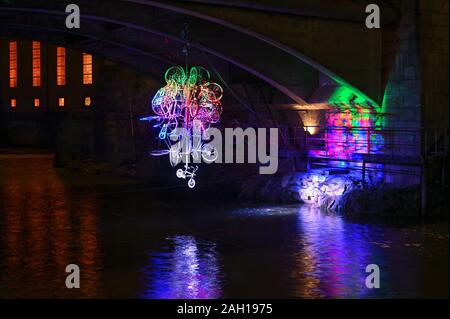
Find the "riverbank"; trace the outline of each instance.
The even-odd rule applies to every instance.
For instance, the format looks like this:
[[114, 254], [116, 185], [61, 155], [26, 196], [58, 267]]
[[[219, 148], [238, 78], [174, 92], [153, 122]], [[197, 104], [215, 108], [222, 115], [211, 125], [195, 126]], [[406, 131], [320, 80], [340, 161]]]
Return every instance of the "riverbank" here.
[[[204, 167], [202, 181], [194, 190], [188, 189], [185, 184], [174, 176], [172, 167], [158, 164], [159, 169], [148, 169], [157, 163], [154, 158], [141, 160], [138, 164], [132, 163], [113, 164], [109, 162], [87, 159], [70, 161], [56, 167], [56, 170], [68, 184], [77, 187], [103, 187], [105, 191], [138, 190], [152, 190], [163, 198], [178, 196], [182, 198], [223, 198], [234, 200], [279, 204], [304, 203], [328, 212], [336, 213], [351, 218], [360, 218], [369, 222], [374, 221], [403, 219], [413, 223], [443, 221], [448, 221], [448, 200], [439, 187], [432, 187], [429, 194], [428, 210], [423, 216], [420, 207], [421, 191], [418, 186], [401, 187], [383, 184], [376, 176], [368, 176], [370, 183], [363, 188], [359, 174], [344, 170], [321, 169], [304, 172], [291, 172], [275, 175], [257, 175], [235, 179], [230, 182], [225, 179], [221, 180], [214, 176], [220, 176], [220, 166], [215, 166], [213, 171], [209, 166]], [[49, 157], [54, 162], [54, 154], [47, 150], [8, 149], [0, 151], [0, 158]], [[210, 176], [209, 180], [205, 180], [205, 176]]]
[[442, 185], [433, 185], [429, 187], [427, 197], [427, 208], [424, 213], [421, 209], [421, 190], [419, 185], [404, 186], [385, 184], [376, 176], [369, 176], [369, 183], [363, 186], [360, 173], [346, 170], [318, 169], [302, 172], [291, 172], [274, 176], [254, 176], [243, 183], [241, 188], [240, 199], [277, 203], [304, 203], [320, 209], [326, 212], [330, 212], [350, 217], [361, 217], [368, 220], [387, 219], [404, 219], [418, 222], [425, 221], [448, 220], [448, 198]]

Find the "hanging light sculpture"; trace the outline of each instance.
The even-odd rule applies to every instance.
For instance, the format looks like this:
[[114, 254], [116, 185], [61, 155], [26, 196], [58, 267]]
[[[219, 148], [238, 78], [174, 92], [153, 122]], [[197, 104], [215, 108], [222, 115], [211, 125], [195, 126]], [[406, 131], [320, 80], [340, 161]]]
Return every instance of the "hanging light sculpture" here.
[[[166, 71], [165, 76], [166, 85], [158, 90], [151, 102], [151, 106], [155, 115], [140, 119], [155, 122], [154, 127], [159, 128], [158, 137], [166, 143], [168, 149], [152, 152], [153, 155], [162, 155], [169, 154], [171, 165], [176, 166], [184, 158], [184, 169], [178, 169], [176, 173], [177, 178], [188, 179], [188, 186], [191, 188], [195, 187], [195, 177], [198, 166], [189, 164], [191, 157], [201, 156], [207, 162], [215, 161], [218, 152], [210, 146], [201, 142], [201, 138], [194, 139], [194, 135], [200, 135], [212, 125], [219, 121], [222, 110], [221, 99], [223, 95], [223, 90], [219, 84], [210, 81], [210, 74], [205, 68], [198, 66], [189, 67], [173, 66]], [[188, 145], [183, 149], [178, 141], [182, 139], [188, 140]], [[180, 135], [179, 127], [184, 129]]]

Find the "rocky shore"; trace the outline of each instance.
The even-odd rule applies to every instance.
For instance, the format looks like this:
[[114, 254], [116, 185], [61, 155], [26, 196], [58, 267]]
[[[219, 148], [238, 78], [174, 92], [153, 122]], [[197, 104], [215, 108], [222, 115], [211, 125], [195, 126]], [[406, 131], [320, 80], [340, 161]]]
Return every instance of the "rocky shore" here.
[[357, 174], [345, 171], [314, 170], [306, 172], [296, 172], [286, 173], [280, 176], [255, 176], [242, 183], [240, 195], [241, 200], [252, 200], [287, 203], [303, 203], [318, 207], [323, 210], [344, 215], [396, 217], [413, 217], [420, 216], [420, 188], [416, 186], [402, 188], [383, 184], [375, 177], [370, 178], [368, 185], [362, 186], [361, 179]]

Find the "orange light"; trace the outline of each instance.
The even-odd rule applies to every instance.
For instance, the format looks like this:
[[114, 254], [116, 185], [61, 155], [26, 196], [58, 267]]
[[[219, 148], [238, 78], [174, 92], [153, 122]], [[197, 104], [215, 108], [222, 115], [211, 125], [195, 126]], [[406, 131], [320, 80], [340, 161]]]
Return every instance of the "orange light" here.
[[41, 46], [40, 42], [36, 41], [32, 41], [32, 83], [33, 87], [37, 87], [41, 86]]
[[16, 108], [17, 104], [17, 100], [14, 98], [10, 100], [10, 104], [11, 108]]
[[66, 51], [64, 47], [57, 47], [57, 84], [58, 86], [62, 86], [66, 84]]
[[84, 101], [84, 105], [86, 106], [90, 106], [91, 104], [91, 98], [89, 97], [85, 97]]
[[40, 106], [40, 99], [39, 98], [35, 98], [34, 101], [34, 106], [35, 108], [39, 108]]
[[83, 53], [83, 84], [92, 84], [93, 82], [93, 71], [92, 63], [93, 65], [92, 59], [92, 55], [85, 53]]
[[15, 41], [11, 41], [13, 42], [9, 42], [9, 83], [11, 88], [16, 87], [17, 87], [18, 83], [17, 74], [17, 42]]
[[65, 99], [63, 98], [59, 98], [58, 101], [58, 106], [60, 107], [64, 107], [65, 103]]

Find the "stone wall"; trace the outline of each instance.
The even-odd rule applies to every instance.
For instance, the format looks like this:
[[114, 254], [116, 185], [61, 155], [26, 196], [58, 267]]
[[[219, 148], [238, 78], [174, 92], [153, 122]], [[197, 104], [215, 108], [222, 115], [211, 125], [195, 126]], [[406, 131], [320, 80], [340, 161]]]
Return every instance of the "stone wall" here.
[[[417, 132], [421, 125], [421, 105], [419, 51], [419, 30], [417, 14], [418, 12], [417, 1], [404, 0], [398, 2], [402, 12], [401, 18], [397, 25], [390, 29], [386, 29], [383, 35], [384, 37], [383, 57], [384, 61], [384, 76], [386, 85], [383, 100], [383, 105], [386, 116], [385, 126], [397, 130], [409, 130], [407, 131], [390, 134], [386, 138], [390, 151], [395, 149], [395, 155], [416, 156], [420, 154], [419, 142]], [[411, 145], [400, 147], [393, 147], [398, 144], [409, 144]]]
[[421, 66], [422, 118], [422, 124], [424, 127], [443, 128], [448, 128], [449, 110], [448, 82], [449, 76], [449, 18], [448, 14], [449, 2], [445, 0], [428, 0], [420, 2], [420, 62]]
[[[383, 99], [383, 107], [386, 114], [385, 128], [394, 130], [386, 134], [387, 149], [388, 153], [397, 157], [405, 157], [418, 158], [424, 154], [424, 139], [427, 135], [427, 145], [433, 145], [436, 133], [438, 139], [446, 138], [443, 133], [448, 126], [448, 1], [439, 0], [427, 1], [400, 0], [396, 2], [401, 11], [401, 20], [391, 28], [386, 28], [383, 34], [383, 75], [385, 86], [385, 91]], [[408, 185], [420, 183], [420, 167], [406, 167], [390, 165], [389, 169], [398, 171], [405, 170], [416, 174], [386, 174], [386, 182], [391, 184]]]
[[103, 66], [98, 79], [98, 91], [96, 97], [96, 102], [91, 109], [80, 112], [65, 112], [58, 129], [58, 136], [56, 164], [60, 166], [66, 166], [75, 161], [86, 160], [104, 161], [114, 166], [119, 166], [135, 162], [145, 152], [145, 148], [141, 145], [145, 135], [145, 129], [139, 121], [139, 117], [149, 113], [148, 98], [157, 85], [150, 78], [118, 65], [112, 63], [108, 63]]
[[41, 114], [25, 113], [20, 114], [20, 116], [15, 116], [15, 114], [0, 112], [0, 148], [4, 147], [8, 148], [12, 147], [45, 148], [54, 148], [56, 144], [56, 140], [59, 116], [56, 114], [42, 116]]
[[[386, 126], [396, 129], [438, 128], [441, 134], [444, 128], [448, 128], [448, 112], [449, 108], [448, 99], [448, 1], [442, 0], [412, 1], [408, 0], [397, 1], [402, 11], [402, 18], [394, 28], [383, 33], [384, 43], [384, 64], [384, 75], [386, 86], [383, 102], [387, 115]], [[420, 145], [420, 134], [409, 131], [404, 133], [400, 132], [393, 137], [392, 142], [397, 143], [407, 143]], [[399, 147], [395, 149], [398, 154], [414, 156], [421, 153], [420, 147]], [[433, 130], [429, 130], [430, 135], [434, 134]]]

